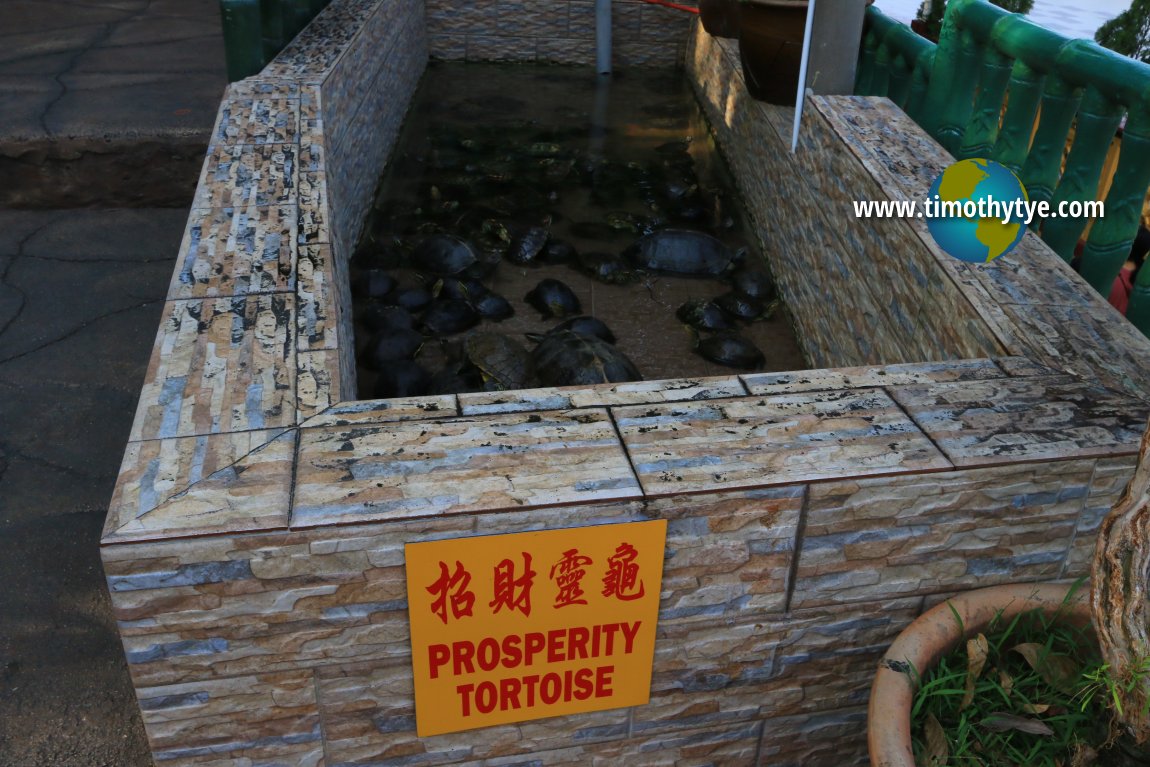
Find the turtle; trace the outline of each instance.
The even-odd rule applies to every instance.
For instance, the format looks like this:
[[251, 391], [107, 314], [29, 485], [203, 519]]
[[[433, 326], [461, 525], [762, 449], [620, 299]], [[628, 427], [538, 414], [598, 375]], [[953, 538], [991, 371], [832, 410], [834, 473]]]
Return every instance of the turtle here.
[[[580, 315], [563, 321], [552, 328], [549, 333], [564, 331], [569, 331], [584, 335], [595, 337], [610, 344], [614, 344], [617, 340], [615, 335], [605, 323], [595, 317], [587, 315]], [[528, 334], [528, 338], [535, 341], [542, 341], [542, 336]]]
[[446, 336], [461, 332], [475, 326], [480, 322], [481, 318], [477, 311], [467, 302], [461, 299], [449, 299], [438, 299], [430, 304], [424, 313], [422, 320], [423, 327], [429, 334], [437, 336]]
[[480, 386], [463, 375], [457, 365], [449, 365], [433, 373], [430, 380], [427, 393], [433, 395], [454, 394], [478, 390]]
[[777, 296], [777, 289], [774, 282], [768, 273], [764, 270], [752, 267], [743, 267], [733, 273], [730, 280], [732, 287], [737, 293], [767, 302], [774, 300]]
[[386, 270], [377, 268], [368, 268], [359, 273], [352, 284], [353, 294], [374, 299], [383, 297], [393, 290], [396, 284], [395, 280]]
[[421, 396], [428, 393], [431, 382], [431, 375], [421, 366], [412, 360], [398, 360], [390, 362], [379, 371], [374, 390], [374, 397], [381, 399], [400, 397]]
[[722, 331], [697, 340], [695, 351], [709, 361], [729, 367], [744, 369], [754, 369], [763, 365], [765, 360], [763, 353], [752, 343], [738, 334], [730, 331]]
[[581, 253], [576, 260], [578, 270], [585, 273], [599, 281], [608, 284], [625, 284], [634, 280], [636, 275], [633, 271], [627, 268], [627, 264], [622, 258], [608, 253], [596, 252]]
[[450, 298], [471, 301], [473, 297], [482, 295], [488, 290], [477, 280], [464, 277], [463, 278], [451, 277], [444, 277], [436, 281], [432, 287], [431, 292], [437, 298]]
[[494, 321], [501, 321], [514, 316], [515, 312], [514, 308], [504, 296], [488, 290], [480, 295], [470, 299], [471, 305], [482, 318]]
[[541, 384], [545, 386], [567, 386], [642, 380], [641, 374], [632, 362], [614, 346], [594, 336], [583, 335], [570, 330], [558, 330], [546, 334], [531, 353], [532, 366]]
[[363, 354], [363, 364], [366, 369], [376, 371], [383, 370], [395, 361], [413, 358], [422, 346], [424, 342], [423, 336], [415, 330], [399, 328], [379, 333], [370, 340]]
[[565, 241], [557, 239], [550, 239], [540, 257], [544, 261], [548, 263], [560, 263], [569, 261], [577, 256], [577, 252], [575, 248]]
[[623, 252], [637, 267], [648, 270], [695, 276], [719, 276], [732, 269], [742, 257], [742, 253], [732, 251], [716, 238], [698, 231], [668, 228], [643, 236]]
[[431, 292], [422, 285], [408, 288], [395, 290], [383, 298], [382, 303], [386, 305], [399, 307], [411, 312], [417, 312], [423, 310], [433, 299]]
[[534, 226], [528, 228], [516, 236], [512, 241], [506, 255], [507, 260], [518, 265], [525, 265], [535, 262], [546, 246], [549, 234], [543, 227]]
[[733, 291], [724, 294], [714, 299], [714, 303], [731, 316], [748, 321], [753, 321], [763, 316], [767, 307], [758, 299]]
[[530, 355], [524, 346], [505, 334], [488, 332], [478, 332], [466, 337], [463, 346], [463, 353], [467, 363], [477, 369], [483, 382], [483, 388], [488, 391], [496, 391], [520, 389], [527, 385], [529, 375]]
[[539, 282], [525, 297], [528, 304], [535, 308], [545, 317], [563, 318], [579, 314], [581, 310], [581, 303], [570, 287], [558, 280], [548, 278]]
[[412, 261], [414, 267], [419, 270], [442, 276], [456, 275], [478, 261], [479, 257], [473, 246], [460, 238], [447, 234], [436, 234], [422, 240], [413, 252]]
[[685, 324], [698, 330], [718, 330], [731, 329], [733, 325], [729, 317], [715, 302], [708, 299], [692, 299], [683, 303], [676, 311], [676, 317]]
[[408, 311], [398, 306], [390, 306], [374, 302], [367, 305], [359, 319], [362, 325], [372, 333], [378, 333], [397, 330], [409, 330], [414, 328], [414, 319]]

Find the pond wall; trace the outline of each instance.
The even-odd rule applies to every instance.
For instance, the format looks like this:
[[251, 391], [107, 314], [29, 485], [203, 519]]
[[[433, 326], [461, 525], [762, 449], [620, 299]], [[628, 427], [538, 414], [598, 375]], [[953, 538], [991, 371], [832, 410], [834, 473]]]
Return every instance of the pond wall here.
[[[1128, 480], [1146, 417], [1150, 345], [1028, 240], [1028, 257], [974, 273], [947, 262], [910, 222], [878, 228], [808, 207], [851, 196], [912, 194], [914, 180], [946, 158], [881, 100], [813, 99], [802, 158], [785, 155], [779, 115], [747, 99], [728, 48], [691, 29], [689, 71], [752, 208], [760, 236], [820, 370], [382, 401], [352, 401], [346, 260], [419, 71], [451, 34], [414, 0], [337, 0], [267, 70], [228, 89], [205, 166], [101, 542], [109, 589], [155, 761], [160, 765], [310, 765], [863, 764], [866, 693], [874, 665], [893, 636], [930, 604], [967, 587], [1071, 577], [1083, 572], [1098, 520]], [[402, 545], [412, 541], [647, 520], [669, 520], [650, 705], [416, 738]], [[529, 31], [555, 22], [501, 1], [478, 4]], [[931, 306], [956, 318], [940, 323]]]
[[[549, 62], [593, 66], [596, 60], [595, 0], [479, 0], [465, 4], [454, 0], [427, 0], [427, 25], [432, 57], [446, 60]], [[612, 0], [613, 63], [617, 67], [640, 65], [677, 66], [682, 63], [694, 16], [639, 0]]]

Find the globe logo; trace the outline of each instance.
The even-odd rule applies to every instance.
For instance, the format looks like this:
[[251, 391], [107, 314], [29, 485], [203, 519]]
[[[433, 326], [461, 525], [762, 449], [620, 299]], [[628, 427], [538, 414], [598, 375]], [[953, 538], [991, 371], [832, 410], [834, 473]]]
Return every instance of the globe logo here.
[[1013, 249], [1025, 233], [1025, 204], [1029, 202], [1025, 189], [1016, 175], [1006, 167], [992, 160], [976, 158], [954, 163], [935, 179], [930, 189], [925, 207], [928, 230], [936, 242], [946, 253], [964, 262], [987, 263]]

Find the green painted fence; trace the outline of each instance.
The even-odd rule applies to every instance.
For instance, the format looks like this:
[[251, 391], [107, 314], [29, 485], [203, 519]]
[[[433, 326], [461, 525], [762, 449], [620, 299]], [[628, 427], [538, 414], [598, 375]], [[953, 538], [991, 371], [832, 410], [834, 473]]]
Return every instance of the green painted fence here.
[[258, 73], [269, 62], [328, 4], [331, 0], [220, 0], [228, 79], [233, 82]]
[[[1080, 274], [1098, 291], [1107, 296], [1136, 235], [1150, 182], [1150, 66], [1117, 54], [1086, 40], [1070, 40], [982, 0], [949, 0], [937, 46], [869, 6], [856, 84], [856, 94], [889, 96], [957, 158], [990, 157], [1018, 173], [1032, 200], [1048, 200], [1054, 209], [1061, 203], [1096, 199], [1104, 163], [1116, 131], [1125, 119], [1117, 168], [1105, 200], [1105, 215], [1091, 227], [1079, 266]], [[1031, 225], [1061, 257], [1069, 261], [1090, 220], [1084, 218], [1053, 218]], [[1150, 268], [1141, 269], [1126, 317], [1150, 337]], [[1064, 153], [1072, 129], [1075, 133], [1068, 156]]]

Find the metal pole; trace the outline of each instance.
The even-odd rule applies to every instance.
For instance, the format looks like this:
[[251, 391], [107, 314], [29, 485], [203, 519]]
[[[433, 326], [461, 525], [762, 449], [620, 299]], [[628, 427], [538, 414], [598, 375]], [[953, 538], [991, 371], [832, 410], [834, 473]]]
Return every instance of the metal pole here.
[[612, 70], [611, 63], [612, 34], [611, 25], [611, 0], [596, 0], [596, 32], [597, 58], [596, 65], [598, 74], [610, 74]]
[[816, 0], [809, 0], [805, 28], [798, 87], [792, 141], [792, 153], [796, 152], [805, 97], [808, 67], [812, 43], [812, 35], [815, 12]]

